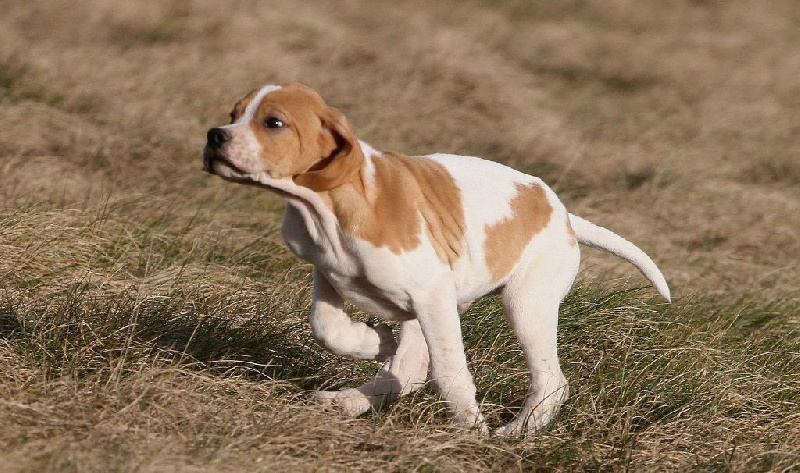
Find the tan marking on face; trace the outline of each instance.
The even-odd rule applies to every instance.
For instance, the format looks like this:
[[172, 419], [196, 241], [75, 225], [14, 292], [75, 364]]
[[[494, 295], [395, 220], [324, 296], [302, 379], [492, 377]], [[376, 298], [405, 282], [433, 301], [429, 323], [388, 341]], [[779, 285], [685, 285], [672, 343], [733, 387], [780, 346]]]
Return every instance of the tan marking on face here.
[[[258, 157], [265, 171], [273, 177], [279, 179], [301, 173], [307, 169], [327, 151], [322, 150], [320, 137], [323, 132], [319, 115], [326, 109], [326, 105], [318, 97], [296, 87], [287, 86], [263, 96], [249, 123], [250, 131], [259, 144]], [[269, 128], [265, 126], [265, 119], [275, 117], [286, 125], [282, 128]], [[328, 147], [332, 149], [334, 144], [331, 137]]]
[[553, 210], [548, 200], [543, 187], [534, 183], [527, 185], [515, 184], [517, 193], [510, 202], [511, 212], [510, 216], [494, 224], [486, 226], [485, 255], [486, 263], [495, 281], [499, 281], [511, 271], [529, 242], [537, 234], [548, 224]]
[[[249, 139], [257, 144], [249, 162], [253, 163], [245, 170], [251, 173], [265, 172], [272, 178], [279, 179], [290, 177], [298, 184], [316, 191], [327, 190], [344, 182], [364, 162], [357, 141], [342, 115], [336, 110], [328, 106], [320, 96], [311, 89], [300, 84], [289, 84], [267, 94], [261, 98], [247, 124]], [[252, 98], [244, 97], [234, 109], [233, 116], [242, 116]], [[278, 128], [268, 128], [264, 122], [271, 117], [278, 118], [285, 126]], [[248, 138], [240, 134], [240, 138], [244, 144]], [[239, 158], [240, 163], [247, 161]]]
[[365, 240], [378, 247], [386, 247], [395, 254], [413, 250], [420, 245], [421, 226], [424, 221], [428, 238], [432, 244], [439, 260], [443, 263], [452, 266], [462, 253], [465, 227], [464, 214], [460, 191], [451, 175], [441, 164], [424, 157], [414, 158], [392, 153], [372, 157], [375, 168], [374, 187], [367, 191], [359, 192], [357, 186], [345, 186], [331, 191], [333, 209], [344, 231], [358, 238]]

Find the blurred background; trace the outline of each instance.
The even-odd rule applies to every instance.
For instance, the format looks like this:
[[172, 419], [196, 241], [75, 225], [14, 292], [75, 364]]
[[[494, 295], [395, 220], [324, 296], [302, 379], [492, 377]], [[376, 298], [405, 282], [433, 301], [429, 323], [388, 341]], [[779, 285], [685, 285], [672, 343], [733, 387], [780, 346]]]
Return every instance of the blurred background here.
[[[677, 290], [728, 296], [748, 290], [768, 294], [796, 288], [799, 278], [800, 180], [800, 8], [795, 1], [751, 2], [677, 0], [664, 2], [524, 1], [360, 2], [154, 1], [130, 2], [97, 0], [68, 2], [4, 1], [0, 33], [0, 177], [5, 205], [28, 199], [70, 204], [108, 196], [157, 195], [204, 202], [210, 199], [240, 199], [245, 194], [199, 172], [199, 155], [207, 128], [224, 122], [235, 100], [260, 84], [300, 81], [313, 87], [349, 118], [360, 137], [378, 148], [413, 154], [448, 152], [488, 157], [541, 177], [555, 187], [573, 212], [598, 221], [642, 245], [661, 265]], [[587, 271], [616, 262], [592, 259]]]

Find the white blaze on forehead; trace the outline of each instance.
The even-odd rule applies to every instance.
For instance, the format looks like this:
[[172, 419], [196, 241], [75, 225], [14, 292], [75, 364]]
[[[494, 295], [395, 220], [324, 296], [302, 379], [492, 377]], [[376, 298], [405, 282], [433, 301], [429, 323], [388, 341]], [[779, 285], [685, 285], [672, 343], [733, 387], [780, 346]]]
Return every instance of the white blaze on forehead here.
[[281, 89], [281, 86], [277, 85], [266, 85], [260, 89], [250, 102], [242, 115], [236, 123], [249, 123], [252, 119], [257, 109], [264, 97], [270, 93]]
[[[282, 87], [278, 85], [265, 85], [255, 94], [248, 104], [244, 112], [236, 121], [230, 124], [219, 127], [226, 129], [238, 129], [249, 124], [253, 118], [263, 98], [270, 93], [281, 89]], [[256, 138], [252, 137], [250, 138], [254, 139]]]

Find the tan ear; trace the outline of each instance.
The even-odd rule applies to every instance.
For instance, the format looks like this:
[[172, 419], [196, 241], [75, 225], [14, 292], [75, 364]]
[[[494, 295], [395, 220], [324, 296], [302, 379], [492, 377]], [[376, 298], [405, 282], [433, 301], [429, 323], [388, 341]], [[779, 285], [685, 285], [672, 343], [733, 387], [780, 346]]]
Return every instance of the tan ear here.
[[345, 118], [338, 110], [328, 107], [321, 118], [322, 126], [320, 143], [328, 142], [328, 146], [320, 146], [324, 149], [330, 149], [331, 137], [333, 142], [332, 151], [329, 155], [325, 156], [307, 171], [294, 177], [294, 182], [318, 192], [334, 189], [349, 181], [363, 163], [364, 157], [355, 135], [350, 128]]

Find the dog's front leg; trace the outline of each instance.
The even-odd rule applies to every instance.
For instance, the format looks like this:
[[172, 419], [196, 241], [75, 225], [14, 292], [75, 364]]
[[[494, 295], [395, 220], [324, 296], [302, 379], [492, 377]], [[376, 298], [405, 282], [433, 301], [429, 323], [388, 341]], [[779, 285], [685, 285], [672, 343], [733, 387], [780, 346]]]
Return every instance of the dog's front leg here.
[[380, 324], [374, 327], [369, 326], [365, 323], [351, 320], [344, 309], [344, 301], [321, 272], [315, 268], [313, 298], [310, 322], [312, 333], [316, 341], [325, 348], [334, 353], [360, 359], [371, 359], [382, 361], [387, 359], [394, 354], [397, 348], [397, 344], [390, 327], [385, 324]]
[[412, 392], [424, 386], [427, 376], [429, 361], [428, 349], [419, 324], [417, 320], [408, 320], [400, 323], [399, 344], [396, 353], [386, 362], [373, 379], [359, 387], [337, 391], [316, 391], [313, 396], [316, 401], [327, 406], [336, 406], [342, 410], [344, 414], [353, 417], [360, 415], [370, 409], [376, 409], [388, 405], [399, 397]]
[[441, 284], [439, 290], [431, 290], [423, 300], [415, 301], [414, 307], [429, 350], [432, 378], [441, 395], [454, 415], [454, 423], [457, 427], [466, 428], [476, 427], [483, 433], [489, 433], [476, 401], [476, 388], [468, 368], [461, 332], [460, 321], [454, 289], [451, 284]]

